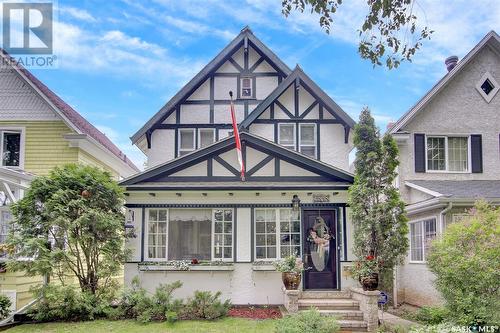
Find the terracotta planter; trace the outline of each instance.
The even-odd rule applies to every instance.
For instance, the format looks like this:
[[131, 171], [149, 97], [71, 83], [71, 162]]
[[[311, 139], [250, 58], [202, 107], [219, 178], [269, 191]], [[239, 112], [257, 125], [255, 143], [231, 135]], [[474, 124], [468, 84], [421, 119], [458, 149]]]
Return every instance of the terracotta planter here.
[[300, 284], [301, 280], [301, 273], [289, 272], [283, 272], [282, 275], [282, 280], [284, 285], [287, 290], [297, 290]]
[[363, 290], [368, 291], [372, 291], [377, 290], [378, 286], [378, 273], [372, 273], [371, 275], [366, 277], [360, 278], [360, 282], [362, 286]]

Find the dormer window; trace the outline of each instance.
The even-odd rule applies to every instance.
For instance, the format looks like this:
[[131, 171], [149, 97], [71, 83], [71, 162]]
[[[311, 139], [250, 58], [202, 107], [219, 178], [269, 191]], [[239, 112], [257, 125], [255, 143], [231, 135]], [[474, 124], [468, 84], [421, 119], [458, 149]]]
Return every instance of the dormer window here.
[[254, 94], [253, 89], [253, 78], [251, 77], [242, 77], [240, 83], [240, 98], [244, 99], [248, 99], [253, 98]]
[[500, 88], [500, 86], [489, 72], [486, 72], [482, 77], [476, 84], [476, 88], [481, 95], [486, 101], [488, 103], [491, 101], [496, 94]]

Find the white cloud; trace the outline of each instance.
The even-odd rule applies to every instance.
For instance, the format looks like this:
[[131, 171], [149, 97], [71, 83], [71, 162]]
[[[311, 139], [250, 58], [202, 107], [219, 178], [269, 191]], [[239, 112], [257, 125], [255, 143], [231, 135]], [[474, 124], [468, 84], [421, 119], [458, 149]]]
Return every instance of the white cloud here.
[[62, 17], [66, 17], [64, 16], [67, 15], [79, 20], [92, 23], [97, 21], [98, 20], [87, 11], [82, 9], [81, 9], [73, 7], [68, 7], [64, 6], [59, 8], [59, 11]]

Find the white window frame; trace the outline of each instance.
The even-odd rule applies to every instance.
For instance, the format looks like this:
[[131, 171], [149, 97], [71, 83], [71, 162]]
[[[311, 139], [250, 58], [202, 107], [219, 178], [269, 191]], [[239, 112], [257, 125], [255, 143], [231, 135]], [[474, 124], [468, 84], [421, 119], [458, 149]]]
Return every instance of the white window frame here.
[[[447, 173], [466, 174], [471, 173], [471, 142], [470, 135], [458, 134], [440, 135], [436, 135], [430, 134], [425, 136], [425, 167], [426, 173]], [[449, 160], [448, 143], [448, 139], [451, 138], [467, 138], [467, 155], [468, 157], [467, 170], [463, 171], [449, 171]], [[428, 169], [428, 138], [444, 138], [445, 144], [444, 151], [445, 149], [445, 170], [436, 170]]]
[[[168, 261], [168, 244], [169, 228], [170, 210], [165, 208], [147, 208], [145, 211], [145, 224], [144, 226], [145, 230], [143, 230], [145, 236], [144, 239], [144, 250], [145, 252], [143, 257], [149, 261]], [[165, 210], [166, 212], [166, 238], [165, 242], [166, 246], [165, 253], [165, 258], [153, 258], [149, 257], [149, 214], [150, 210]]]
[[197, 146], [198, 148], [202, 148], [201, 145], [201, 133], [202, 131], [206, 131], [210, 130], [212, 133], [212, 142], [211, 144], [215, 143], [216, 139], [216, 137], [215, 128], [199, 128], [198, 131], [198, 139]]
[[[215, 261], [234, 262], [234, 240], [235, 242], [234, 235], [234, 208], [212, 208], [212, 219], [211, 242], [211, 260]], [[215, 221], [215, 210], [231, 210], [232, 214], [231, 225], [231, 236], [232, 240], [231, 251], [231, 257], [225, 258], [224, 255], [224, 250], [225, 244], [223, 247], [222, 258], [215, 258]], [[223, 229], [223, 232], [218, 234], [226, 235]], [[223, 224], [228, 222], [224, 220]]]
[[[298, 135], [299, 141], [298, 148], [298, 152], [302, 153], [301, 150], [302, 146], [307, 147], [314, 147], [314, 154], [313, 158], [317, 158], [317, 128], [315, 123], [299, 123], [299, 137]], [[302, 144], [301, 132], [304, 125], [307, 126], [313, 126], [314, 145], [308, 144]], [[309, 155], [303, 154], [305, 155], [310, 157]]]
[[[280, 240], [281, 232], [281, 227], [280, 225], [281, 221], [280, 210], [284, 209], [288, 209], [293, 210], [289, 207], [279, 207], [275, 208], [263, 207], [253, 208], [253, 222], [252, 220], [253, 228], [253, 243], [254, 241], [253, 250], [253, 262], [263, 262], [276, 261], [281, 259], [281, 244]], [[257, 246], [256, 217], [255, 210], [275, 210], [276, 215], [276, 230], [275, 234], [276, 242], [276, 258], [257, 258]], [[300, 251], [299, 257], [302, 258], [303, 252], [302, 254], [303, 239], [301, 218], [300, 214], [298, 220], [299, 220], [300, 232], [300, 241], [299, 245]], [[284, 234], [292, 234], [290, 231]], [[265, 233], [266, 237], [267, 237], [268, 233]]]
[[438, 217], [436, 216], [428, 216], [426, 217], [420, 218], [416, 220], [410, 221], [409, 224], [415, 224], [420, 223], [421, 227], [422, 245], [421, 243], [422, 249], [422, 260], [412, 260], [412, 251], [411, 240], [412, 236], [411, 231], [411, 226], [410, 226], [408, 235], [410, 239], [409, 244], [409, 263], [425, 264], [427, 262], [426, 258], [425, 245], [425, 235], [424, 222], [430, 220], [434, 220], [435, 222], [436, 237], [438, 237]]
[[[240, 86], [239, 97], [241, 99], [255, 99], [255, 92], [253, 88], [254, 87], [254, 83], [255, 77], [246, 75], [240, 77], [240, 83], [239, 81]], [[243, 80], [245, 79], [249, 79], [250, 81], [250, 88], [251, 92], [250, 96], [243, 96]]]
[[[182, 128], [178, 129], [178, 156], [183, 156], [192, 152], [196, 150], [197, 141], [196, 143], [196, 129], [194, 128]], [[181, 136], [181, 132], [186, 132], [188, 131], [192, 131], [193, 139], [193, 145], [192, 149], [182, 148], [181, 140], [182, 134]], [[181, 152], [186, 152], [186, 154], [182, 155]]]
[[[279, 144], [286, 148], [291, 149], [296, 151], [297, 149], [297, 128], [295, 123], [278, 123], [278, 144]], [[282, 143], [281, 142], [280, 130], [282, 126], [292, 126], [293, 128], [293, 148], [291, 148], [291, 145], [286, 145]]]
[[[144, 214], [145, 214], [144, 237], [144, 257], [146, 261], [157, 262], [162, 262], [171, 261], [168, 258], [168, 254], [169, 238], [170, 208], [146, 208]], [[175, 208], [178, 209], [189, 210], [210, 209], [212, 210], [211, 217], [212, 215], [211, 228], [211, 242], [210, 240], [211, 248], [211, 261], [217, 261], [234, 262], [235, 236], [235, 212], [233, 208], [223, 207], [219, 208]], [[232, 210], [232, 227], [231, 231], [232, 235], [232, 241], [231, 258], [214, 258], [214, 243], [215, 219], [214, 215], [216, 210]], [[151, 210], [166, 210], [166, 242], [165, 240], [166, 247], [165, 258], [149, 258], [149, 211]]]
[[[25, 134], [26, 130], [25, 127], [0, 127], [0, 156], [1, 160], [0, 162], [0, 166], [8, 168], [17, 169], [24, 169], [25, 159]], [[11, 133], [20, 133], [20, 139], [19, 166], [3, 166], [3, 150], [4, 132]]]

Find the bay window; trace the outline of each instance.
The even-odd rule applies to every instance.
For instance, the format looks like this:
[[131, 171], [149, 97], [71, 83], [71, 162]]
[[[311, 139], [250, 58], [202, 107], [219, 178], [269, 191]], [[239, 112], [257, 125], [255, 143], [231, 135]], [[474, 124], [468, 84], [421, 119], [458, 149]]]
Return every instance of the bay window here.
[[185, 260], [189, 261], [193, 259], [210, 261], [215, 260], [224, 260], [231, 261], [233, 257], [233, 209], [175, 209], [148, 209], [147, 234], [147, 258], [151, 260]]
[[426, 219], [410, 223], [410, 260], [414, 262], [424, 262], [426, 259], [426, 253], [428, 252], [431, 241], [436, 238], [436, 218], [432, 218]]
[[301, 253], [300, 221], [300, 217], [294, 217], [290, 208], [267, 209], [255, 209], [254, 214], [255, 260], [273, 260], [293, 255], [300, 257]]
[[467, 137], [427, 136], [427, 170], [432, 171], [465, 172], [469, 171], [469, 138]]

